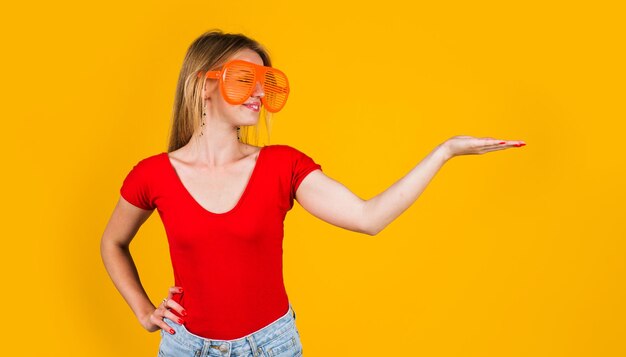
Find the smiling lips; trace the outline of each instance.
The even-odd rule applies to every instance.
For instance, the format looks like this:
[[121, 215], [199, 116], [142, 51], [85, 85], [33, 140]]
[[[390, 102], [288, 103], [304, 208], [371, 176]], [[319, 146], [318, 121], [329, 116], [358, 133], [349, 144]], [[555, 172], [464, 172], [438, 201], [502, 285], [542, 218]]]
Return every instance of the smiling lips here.
[[245, 104], [242, 105], [253, 111], [258, 112], [260, 108], [260, 103], [258, 102], [253, 102]]

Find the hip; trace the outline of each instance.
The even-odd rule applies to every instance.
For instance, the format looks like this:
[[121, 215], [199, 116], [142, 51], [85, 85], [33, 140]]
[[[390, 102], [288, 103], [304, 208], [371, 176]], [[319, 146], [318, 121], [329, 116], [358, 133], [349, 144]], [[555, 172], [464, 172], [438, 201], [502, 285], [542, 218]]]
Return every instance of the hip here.
[[260, 329], [241, 338], [230, 340], [209, 339], [194, 334], [188, 331], [185, 326], [172, 321], [168, 317], [163, 320], [174, 329], [175, 333], [171, 334], [162, 330], [160, 331], [161, 337], [158, 356], [163, 357], [216, 357], [220, 356], [239, 357], [249, 356], [262, 357], [297, 357], [302, 356], [302, 346], [299, 332], [295, 323], [295, 312], [289, 302], [289, 309], [284, 315]]

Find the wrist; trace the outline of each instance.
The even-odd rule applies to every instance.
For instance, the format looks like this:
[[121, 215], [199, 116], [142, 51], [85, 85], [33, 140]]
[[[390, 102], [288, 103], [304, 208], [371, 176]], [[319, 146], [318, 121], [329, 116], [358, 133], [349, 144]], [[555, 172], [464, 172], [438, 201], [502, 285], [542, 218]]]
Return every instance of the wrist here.
[[153, 307], [148, 307], [137, 314], [136, 315], [137, 320], [145, 327], [146, 327], [145, 323], [150, 320], [149, 319], [150, 315], [156, 310], [156, 307], [152, 306]]
[[440, 157], [441, 159], [444, 163], [451, 159], [454, 156], [451, 151], [446, 141], [436, 147], [435, 152], [436, 156]]

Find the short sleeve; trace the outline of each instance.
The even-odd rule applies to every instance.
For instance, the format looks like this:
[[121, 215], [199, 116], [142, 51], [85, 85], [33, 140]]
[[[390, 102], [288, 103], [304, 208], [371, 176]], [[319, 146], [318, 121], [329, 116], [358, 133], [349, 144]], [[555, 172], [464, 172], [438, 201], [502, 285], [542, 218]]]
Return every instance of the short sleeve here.
[[292, 151], [292, 173], [291, 196], [293, 198], [295, 198], [295, 194], [299, 186], [306, 176], [311, 172], [317, 169], [323, 170], [322, 169], [321, 165], [317, 164], [313, 159], [302, 152], [294, 148]]
[[150, 176], [146, 166], [146, 162], [142, 160], [136, 164], [126, 176], [120, 189], [121, 196], [127, 201], [139, 208], [146, 210], [153, 210], [155, 207], [150, 192], [150, 184], [149, 180]]

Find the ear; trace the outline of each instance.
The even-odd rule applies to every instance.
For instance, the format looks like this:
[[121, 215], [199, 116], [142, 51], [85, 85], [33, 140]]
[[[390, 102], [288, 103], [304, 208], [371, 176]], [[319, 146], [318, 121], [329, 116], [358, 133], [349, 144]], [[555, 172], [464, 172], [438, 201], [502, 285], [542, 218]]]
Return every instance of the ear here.
[[205, 100], [209, 100], [212, 96], [219, 95], [219, 81], [205, 79], [204, 86], [202, 90], [202, 98]]

